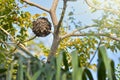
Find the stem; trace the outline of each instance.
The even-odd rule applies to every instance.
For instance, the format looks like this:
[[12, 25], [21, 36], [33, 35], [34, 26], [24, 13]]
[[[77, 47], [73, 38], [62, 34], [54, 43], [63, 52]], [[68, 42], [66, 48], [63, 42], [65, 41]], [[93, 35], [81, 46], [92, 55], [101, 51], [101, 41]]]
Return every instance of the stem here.
[[58, 22], [56, 14], [56, 9], [58, 4], [58, 0], [54, 0], [52, 6], [50, 10], [50, 14], [54, 27], [57, 27]]
[[26, 4], [32, 5], [36, 7], [45, 11], [49, 13], [50, 12], [49, 9], [46, 8], [38, 4], [32, 2], [28, 0], [23, 0], [23, 2], [28, 3]]
[[50, 11], [51, 18], [54, 26], [53, 40], [52, 44], [49, 56], [48, 57], [48, 63], [50, 61], [51, 57], [53, 57], [56, 53], [60, 42], [59, 31], [57, 31], [58, 29], [58, 22], [56, 14], [56, 10], [58, 3], [59, 0], [54, 0], [51, 8]]
[[23, 44], [17, 42], [11, 34], [7, 32], [4, 28], [0, 27], [0, 31], [1, 29], [6, 35], [10, 36], [11, 41], [16, 44], [14, 45], [16, 46], [27, 54], [32, 57], [34, 57], [29, 51]]
[[63, 7], [60, 19], [58, 25], [58, 31], [60, 27], [64, 17], [67, 5], [67, 1], [66, 0], [62, 0], [64, 1], [63, 6]]
[[67, 34], [61, 37], [61, 39], [64, 39], [68, 37], [75, 36], [102, 36], [112, 39], [116, 41], [120, 41], [120, 38], [109, 35], [105, 33], [93, 33], [95, 34], [87, 33], [70, 33], [68, 34]]
[[51, 57], [52, 57], [56, 54], [60, 41], [60, 40], [59, 36], [55, 34], [53, 40], [53, 42], [51, 48], [50, 53], [48, 57], [48, 63], [50, 61]]
[[36, 38], [38, 36], [33, 36], [33, 37], [25, 41], [23, 41], [23, 43], [26, 42], [28, 42]]
[[88, 63], [87, 68], [92, 62], [96, 55], [101, 43], [101, 39], [96, 50], [94, 54], [90, 60], [89, 65]]

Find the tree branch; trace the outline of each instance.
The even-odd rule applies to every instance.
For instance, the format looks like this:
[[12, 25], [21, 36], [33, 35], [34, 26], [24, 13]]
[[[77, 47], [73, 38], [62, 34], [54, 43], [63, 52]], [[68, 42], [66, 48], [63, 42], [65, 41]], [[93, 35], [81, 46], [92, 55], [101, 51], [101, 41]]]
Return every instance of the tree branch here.
[[91, 25], [90, 26], [80, 27], [80, 28], [73, 31], [72, 33], [74, 33], [81, 30], [85, 30], [84, 29], [96, 27], [97, 26]]
[[120, 38], [114, 37], [105, 33], [93, 33], [95, 34], [91, 33], [93, 34], [89, 33], [72, 33], [74, 34], [70, 33], [72, 34], [68, 34], [61, 37], [61, 39], [62, 39], [73, 36], [102, 36], [107, 37], [114, 40], [119, 41], [120, 41]]
[[9, 54], [13, 53], [17, 50], [17, 46], [15, 46], [15, 47], [11, 52], [10, 50]]
[[60, 41], [59, 36], [59, 32], [57, 32], [57, 28], [58, 22], [56, 14], [56, 11], [58, 3], [59, 0], [53, 0], [52, 6], [51, 7], [49, 11], [48, 9], [43, 7], [39, 5], [29, 1], [30, 0], [22, 0], [28, 4], [32, 5], [39, 8], [40, 9], [41, 9], [48, 12], [50, 14], [54, 27], [53, 40], [52, 47], [51, 45], [51, 50], [49, 56], [50, 59], [50, 56], [55, 54], [57, 50], [59, 43], [59, 39]]
[[34, 57], [29, 51], [29, 50], [26, 49], [24, 45], [20, 43], [15, 41], [15, 40], [10, 33], [9, 33], [4, 29], [1, 27], [0, 26], [0, 30], [2, 30], [6, 35], [10, 36], [11, 41], [17, 44], [15, 45], [18, 47], [23, 51], [29, 55], [29, 56]]
[[67, 0], [62, 0], [64, 1], [63, 6], [62, 12], [58, 25], [58, 30], [59, 28], [60, 27], [63, 20], [66, 9], [67, 5]]
[[104, 8], [97, 6], [96, 6], [90, 2], [88, 1], [90, 0], [85, 0], [85, 1], [88, 6], [98, 10], [102, 10], [106, 11], [111, 12], [118, 15], [120, 14], [120, 12], [113, 9], [108, 8]]
[[53, 57], [56, 53], [60, 42], [59, 31], [57, 31], [58, 29], [58, 22], [56, 14], [56, 10], [58, 3], [59, 0], [54, 0], [51, 8], [50, 11], [51, 18], [54, 26], [53, 40], [52, 44], [49, 56], [48, 55], [48, 60], [47, 61], [49, 62], [52, 56]]
[[97, 47], [94, 53], [87, 66], [88, 67], [92, 62], [96, 55], [99, 48], [101, 44], [101, 40], [100, 38], [100, 42], [99, 42]]
[[97, 29], [97, 26], [91, 25], [89, 26], [81, 27], [78, 29], [73, 30], [72, 32], [60, 37], [62, 39], [67, 38], [68, 36], [71, 37], [69, 35], [75, 34], [77, 32], [88, 28], [92, 28], [96, 27]]
[[28, 42], [36, 38], [38, 36], [33, 36], [33, 37], [25, 41], [23, 41], [23, 43], [26, 42]]
[[50, 10], [38, 4], [32, 2], [28, 0], [24, 0], [22, 1], [28, 4], [36, 7], [45, 11], [49, 13], [50, 11]]
[[56, 14], [56, 10], [58, 3], [59, 0], [54, 0], [52, 6], [50, 10], [50, 13], [54, 27], [56, 27], [58, 23], [57, 17]]
[[54, 0], [51, 8], [52, 9], [55, 11], [56, 11], [58, 3], [59, 0]]

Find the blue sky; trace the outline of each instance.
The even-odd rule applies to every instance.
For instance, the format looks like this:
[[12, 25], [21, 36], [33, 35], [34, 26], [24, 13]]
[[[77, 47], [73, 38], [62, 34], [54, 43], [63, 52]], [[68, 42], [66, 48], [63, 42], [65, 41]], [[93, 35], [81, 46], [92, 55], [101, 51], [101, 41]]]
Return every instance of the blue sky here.
[[[72, 10], [72, 6], [75, 10], [74, 14], [75, 13], [76, 14], [75, 17], [77, 20], [81, 21], [83, 25], [88, 25], [93, 23], [92, 20], [92, 19], [96, 19], [101, 17], [102, 15], [102, 11], [98, 11], [94, 13], [91, 13], [87, 5], [84, 0], [77, 0], [77, 2], [68, 2], [67, 11], [65, 12], [68, 12]], [[38, 43], [39, 42], [42, 41], [46, 46], [50, 46], [52, 43], [52, 34], [50, 34], [50, 35], [44, 38], [37, 38]], [[42, 5], [43, 6], [48, 7], [46, 8], [50, 8], [53, 0], [31, 0], [31, 1]], [[116, 64], [120, 63], [118, 59], [119, 57], [120, 59], [120, 51], [117, 53], [113, 53], [109, 50], [107, 50], [108, 54], [108, 56], [114, 60], [115, 61], [115, 65]], [[45, 12], [35, 7], [31, 6], [30, 6], [27, 8], [22, 9], [25, 11], [29, 11], [32, 15], [33, 14], [39, 13], [40, 14]], [[59, 0], [59, 4], [57, 9], [57, 13], [56, 11], [57, 15], [58, 19], [59, 19], [61, 11], [61, 9], [60, 9], [62, 6], [62, 0]], [[96, 63], [97, 61], [97, 55], [96, 57], [93, 61], [92, 63]], [[47, 15], [49, 16], [47, 16], [50, 20], [51, 21], [49, 14]], [[67, 15], [65, 15], [65, 20], [67, 17]], [[34, 34], [32, 33], [31, 33], [32, 35]]]
[[[76, 19], [77, 20], [81, 22], [82, 22], [83, 25], [88, 25], [93, 23], [92, 20], [92, 19], [96, 19], [100, 17], [101, 16], [100, 11], [95, 13], [92, 13], [92, 15], [88, 7], [84, 1], [85, 0], [78, 0], [75, 2], [68, 2], [68, 4], [67, 8], [66, 13], [71, 11], [73, 6], [74, 10], [75, 8], [74, 14], [75, 12], [75, 16], [74, 16]], [[36, 13], [40, 14], [43, 13], [47, 13], [45, 12], [44, 11], [32, 6], [28, 6], [27, 8], [23, 8], [24, 11], [28, 11], [32, 14], [36, 14]], [[39, 4], [48, 8], [50, 8], [52, 4], [52, 1], [54, 0], [31, 0], [31, 1]], [[40, 38], [40, 41], [44, 41], [45, 43], [45, 45], [50, 46], [52, 42], [51, 43], [52, 39], [52, 35], [50, 35], [44, 38]], [[59, 0], [59, 2], [58, 7], [56, 12], [59, 20], [60, 17], [61, 10], [60, 7], [61, 9], [63, 2], [62, 4], [62, 0]], [[48, 13], [47, 19], [48, 17], [51, 22], [51, 19]], [[66, 14], [64, 19], [67, 19], [68, 17]], [[49, 43], [46, 43], [47, 42]]]

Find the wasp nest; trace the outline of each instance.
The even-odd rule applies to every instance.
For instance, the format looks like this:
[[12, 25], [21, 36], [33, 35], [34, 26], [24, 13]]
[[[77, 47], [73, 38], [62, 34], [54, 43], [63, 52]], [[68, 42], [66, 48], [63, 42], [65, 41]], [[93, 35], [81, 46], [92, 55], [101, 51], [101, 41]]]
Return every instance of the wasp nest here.
[[48, 20], [47, 18], [42, 17], [40, 18], [39, 18], [35, 21], [33, 21], [33, 29], [32, 27], [33, 32], [37, 35], [36, 36], [40, 37], [44, 37], [50, 34], [51, 28], [51, 24]]

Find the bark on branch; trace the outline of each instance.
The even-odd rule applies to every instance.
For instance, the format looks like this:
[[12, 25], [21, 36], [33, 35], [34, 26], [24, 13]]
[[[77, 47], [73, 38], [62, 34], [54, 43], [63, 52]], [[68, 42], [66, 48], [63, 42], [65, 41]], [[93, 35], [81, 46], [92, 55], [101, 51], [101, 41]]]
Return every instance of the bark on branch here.
[[0, 27], [0, 31], [1, 29], [5, 34], [9, 36], [12, 42], [15, 43], [18, 48], [19, 48], [28, 55], [32, 57], [34, 57], [29, 51], [29, 49], [28, 51], [26, 47], [25, 49], [25, 46], [23, 44], [19, 43], [16, 41], [15, 40], [10, 33], [9, 33], [4, 29]]
[[120, 41], [120, 38], [115, 37], [107, 34], [105, 33], [93, 33], [95, 34], [91, 33], [93, 34], [89, 33], [72, 33], [74, 34], [70, 33], [72, 34], [68, 34], [61, 37], [62, 39], [73, 36], [102, 36], [107, 37], [114, 40], [119, 41]]
[[69, 33], [65, 35], [60, 37], [62, 41], [62, 39], [64, 39], [68, 37], [70, 37], [70, 35], [72, 35], [79, 31], [89, 28], [97, 28], [97, 26], [92, 25], [88, 25], [90, 26], [81, 27], [78, 29], [76, 29]]
[[32, 2], [28, 0], [22, 0], [26, 3], [32, 5], [36, 7], [38, 7], [38, 8], [50, 13], [51, 18], [53, 23], [54, 29], [53, 38], [53, 42], [51, 48], [51, 52], [50, 50], [49, 58], [52, 54], [52, 56], [55, 55], [56, 52], [59, 44], [60, 39], [59, 38], [59, 32], [57, 30], [58, 22], [56, 14], [56, 11], [58, 3], [59, 0], [53, 0], [52, 6], [51, 6], [50, 10], [37, 4]]
[[39, 5], [35, 3], [31, 2], [28, 0], [22, 0], [26, 3], [32, 5], [39, 8], [40, 9], [41, 9], [45, 11], [49, 12], [50, 15], [53, 23], [54, 29], [53, 36], [53, 40], [51, 48], [50, 53], [48, 57], [48, 60], [53, 56], [56, 54], [60, 41], [59, 33], [59, 29], [61, 25], [61, 23], [63, 19], [65, 13], [66, 7], [66, 2], [68, 1], [64, 0], [64, 3], [61, 17], [60, 18], [59, 22], [58, 22], [56, 14], [56, 11], [59, 0], [53, 0], [52, 6], [51, 6], [50, 10]]
[[52, 6], [50, 10], [50, 14], [54, 27], [57, 27], [58, 22], [56, 14], [56, 9], [58, 4], [58, 0], [54, 0]]
[[22, 1], [28, 4], [36, 7], [45, 11], [49, 13], [50, 11], [50, 10], [40, 5], [35, 3], [28, 0], [24, 0]]
[[60, 27], [64, 17], [67, 5], [67, 0], [63, 0], [64, 2], [63, 3], [63, 7], [62, 12], [58, 25], [58, 31]]

